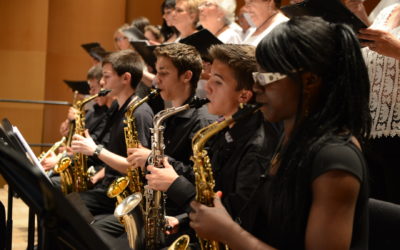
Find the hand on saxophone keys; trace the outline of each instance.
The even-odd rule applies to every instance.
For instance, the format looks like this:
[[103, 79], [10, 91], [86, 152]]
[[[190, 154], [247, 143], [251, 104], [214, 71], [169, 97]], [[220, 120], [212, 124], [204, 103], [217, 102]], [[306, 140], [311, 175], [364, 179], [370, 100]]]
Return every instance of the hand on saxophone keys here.
[[196, 232], [199, 237], [211, 240], [222, 242], [226, 242], [224, 233], [225, 229], [233, 227], [238, 225], [231, 217], [223, 205], [221, 201], [222, 192], [218, 191], [215, 195], [214, 200], [214, 207], [209, 207], [200, 203], [196, 201], [192, 201], [190, 205], [192, 210], [192, 211], [189, 215], [190, 221], [190, 225]]
[[88, 130], [85, 130], [85, 137], [82, 136], [78, 134], [76, 134], [73, 136], [73, 140], [71, 143], [71, 148], [74, 154], [75, 153], [81, 153], [85, 155], [92, 156], [94, 153], [97, 146], [89, 134]]
[[175, 172], [175, 171], [173, 167], [168, 163], [168, 158], [164, 156], [163, 163], [164, 168], [159, 168], [152, 166], [154, 165], [148, 165], [146, 170], [150, 173], [145, 175], [149, 187], [154, 190], [166, 192], [174, 181], [180, 176]]
[[129, 148], [127, 149], [127, 153], [128, 155], [127, 160], [130, 165], [135, 168], [140, 167], [141, 167], [143, 171], [144, 169], [148, 158], [151, 153], [151, 150], [141, 146], [138, 148]]
[[168, 235], [173, 234], [178, 232], [179, 228], [179, 220], [175, 217], [169, 216], [165, 216], [166, 222], [166, 234]]

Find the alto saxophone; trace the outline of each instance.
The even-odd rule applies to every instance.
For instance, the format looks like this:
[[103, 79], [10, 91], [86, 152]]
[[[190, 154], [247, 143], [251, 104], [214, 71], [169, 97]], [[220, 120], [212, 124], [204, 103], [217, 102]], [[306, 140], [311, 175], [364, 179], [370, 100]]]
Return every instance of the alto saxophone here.
[[[54, 168], [54, 172], [58, 173], [60, 176], [60, 181], [61, 189], [64, 194], [67, 194], [73, 191], [73, 179], [72, 168], [69, 168], [72, 162], [71, 158], [67, 155], [67, 150], [65, 149], [60, 160]], [[75, 120], [69, 122], [69, 126], [68, 133], [66, 141], [66, 148], [71, 147], [72, 137], [75, 131], [76, 124]], [[77, 103], [78, 103], [77, 99], [78, 91], [74, 91], [73, 104], [73, 108], [77, 110]]]
[[[208, 153], [204, 148], [205, 144], [211, 137], [231, 124], [255, 112], [261, 105], [247, 104], [240, 107], [240, 109], [231, 117], [225, 120], [215, 122], [199, 130], [192, 139], [192, 145], [193, 155], [190, 159], [194, 162], [193, 169], [195, 174], [196, 192], [196, 201], [208, 206], [213, 206], [215, 181], [214, 181], [212, 169]], [[202, 250], [211, 250], [228, 249], [228, 246], [216, 241], [209, 240], [198, 237], [199, 242]]]
[[[85, 191], [88, 189], [88, 185], [90, 181], [87, 171], [87, 156], [83, 154], [79, 153], [78, 154], [74, 154], [72, 172], [72, 177], [69, 173], [70, 160], [66, 160], [63, 163], [63, 158], [60, 163], [59, 162], [60, 167], [54, 170], [60, 173], [61, 179], [61, 187], [64, 193], [70, 191], [72, 185], [72, 191], [79, 192]], [[104, 96], [108, 94], [111, 90], [105, 90], [103, 89], [97, 94], [89, 97], [81, 101], [77, 101], [75, 108], [77, 109], [77, 113], [75, 115], [75, 129], [74, 133], [85, 137], [84, 130], [85, 132], [85, 114], [84, 105], [90, 101], [100, 96]]]
[[[117, 206], [114, 213], [115, 216], [120, 219], [121, 223], [124, 224], [128, 236], [128, 240], [131, 248], [135, 248], [139, 243], [136, 241], [139, 240], [137, 236], [138, 234], [137, 226], [135, 221], [130, 213], [139, 203], [141, 212], [143, 212], [143, 208], [140, 202], [142, 198], [144, 188], [143, 182], [144, 176], [140, 168], [129, 168], [127, 171], [127, 176], [121, 177], [115, 180], [108, 189], [107, 194], [108, 198], [117, 198]], [[125, 141], [127, 148], [135, 148], [139, 147], [140, 141], [139, 141], [136, 127], [135, 118], [133, 114], [138, 107], [147, 101], [157, 96], [159, 93], [159, 89], [152, 89], [150, 94], [140, 100], [134, 98], [129, 105], [127, 111], [125, 112], [124, 129]]]
[[[149, 189], [146, 185], [145, 190], [146, 205], [145, 210], [145, 245], [147, 250], [160, 249], [164, 242], [164, 234], [166, 225], [165, 214], [165, 195], [163, 192]], [[150, 165], [154, 165], [155, 167], [162, 168], [162, 164], [164, 156], [164, 147], [165, 149], [163, 134], [164, 129], [163, 122], [169, 117], [190, 108], [198, 108], [209, 101], [206, 99], [199, 99], [195, 98], [190, 104], [186, 104], [182, 106], [165, 109], [156, 114], [153, 120], [153, 128], [151, 129], [152, 137], [151, 136], [152, 144], [152, 152], [149, 158]]]

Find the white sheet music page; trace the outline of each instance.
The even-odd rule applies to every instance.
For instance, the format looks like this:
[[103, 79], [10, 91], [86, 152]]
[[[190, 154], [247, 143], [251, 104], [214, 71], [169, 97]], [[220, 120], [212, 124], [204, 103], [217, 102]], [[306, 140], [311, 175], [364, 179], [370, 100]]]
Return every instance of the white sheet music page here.
[[13, 126], [13, 131], [20, 141], [24, 147], [27, 154], [28, 159], [30, 159], [33, 165], [40, 169], [40, 170], [45, 177], [51, 182], [50, 178], [48, 176], [36, 156], [33, 152], [31, 148], [26, 141], [19, 130], [16, 126]]

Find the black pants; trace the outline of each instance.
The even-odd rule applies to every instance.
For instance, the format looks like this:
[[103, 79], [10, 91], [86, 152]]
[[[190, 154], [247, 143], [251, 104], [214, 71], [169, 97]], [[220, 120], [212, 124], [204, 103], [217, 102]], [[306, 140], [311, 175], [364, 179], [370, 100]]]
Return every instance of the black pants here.
[[398, 204], [400, 204], [400, 137], [396, 136], [394, 137], [387, 137], [372, 139], [368, 141], [365, 153], [370, 177], [370, 197]]
[[113, 214], [115, 209], [116, 201], [116, 199], [109, 198], [106, 193], [107, 191], [108, 190], [104, 187], [95, 187], [94, 189], [83, 192], [80, 193], [80, 195], [85, 204], [89, 210], [93, 215], [94, 216], [102, 214]]

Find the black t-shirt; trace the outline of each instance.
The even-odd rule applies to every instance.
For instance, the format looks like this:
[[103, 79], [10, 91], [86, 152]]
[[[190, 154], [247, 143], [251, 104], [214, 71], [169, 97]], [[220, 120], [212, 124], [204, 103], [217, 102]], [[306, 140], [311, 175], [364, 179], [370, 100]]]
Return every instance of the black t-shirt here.
[[[340, 170], [345, 171], [355, 176], [361, 182], [360, 190], [356, 205], [353, 228], [353, 232], [351, 245], [351, 249], [368, 249], [368, 208], [367, 204], [368, 198], [368, 191], [366, 167], [362, 153], [347, 139], [337, 137], [324, 144], [318, 152], [314, 156], [308, 181], [307, 193], [303, 211], [296, 211], [296, 215], [301, 219], [300, 225], [294, 224], [292, 228], [300, 228], [300, 233], [296, 233], [289, 228], [289, 232], [284, 232], [281, 226], [283, 222], [275, 219], [270, 220], [275, 214], [279, 214], [279, 211], [268, 211], [268, 204], [273, 201], [267, 198], [272, 196], [270, 192], [273, 179], [277, 177], [267, 175], [262, 181], [251, 200], [241, 214], [242, 227], [261, 240], [279, 249], [305, 249], [305, 233], [309, 211], [312, 200], [312, 190], [311, 186], [313, 181], [320, 176], [332, 170]], [[292, 193], [294, 198], [299, 193]], [[266, 221], [274, 221], [272, 224]]]
[[[106, 145], [104, 145], [108, 150], [118, 155], [125, 157], [127, 156], [127, 151], [124, 132], [124, 115], [129, 103], [133, 97], [132, 96], [126, 100], [126, 102], [118, 109], [118, 103], [114, 102], [111, 108], [112, 112], [108, 119], [106, 127], [110, 128], [109, 129], [109, 143]], [[153, 113], [151, 109], [147, 103], [142, 103], [134, 112], [136, 127], [138, 134], [138, 138], [141, 143], [144, 147], [149, 147], [150, 143], [150, 129], [152, 126]], [[122, 176], [123, 174], [119, 172], [108, 166], [106, 166], [105, 173], [105, 177], [102, 182], [102, 184], [107, 186], [118, 176]]]
[[106, 123], [105, 122], [107, 115], [108, 108], [106, 105], [100, 106], [98, 104], [94, 104], [92, 109], [87, 112], [85, 118], [85, 127], [88, 129], [91, 136], [97, 143], [100, 143], [97, 139], [104, 129], [104, 127]]

